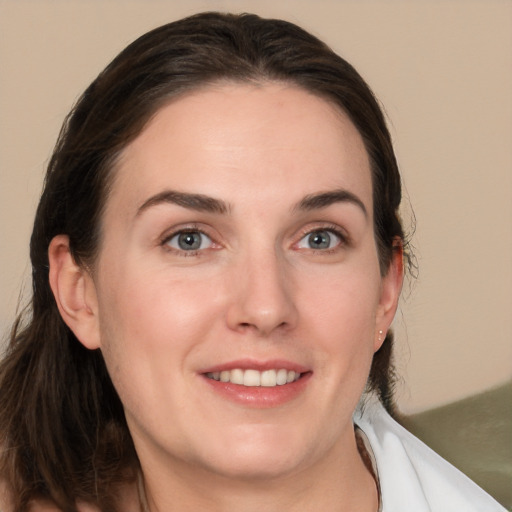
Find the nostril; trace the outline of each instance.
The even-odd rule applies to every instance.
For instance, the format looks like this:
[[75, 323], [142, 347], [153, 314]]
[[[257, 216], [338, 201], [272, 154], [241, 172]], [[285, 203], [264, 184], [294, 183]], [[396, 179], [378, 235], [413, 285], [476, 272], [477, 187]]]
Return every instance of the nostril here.
[[238, 323], [238, 330], [241, 332], [251, 331], [253, 330], [261, 335], [265, 336], [271, 332], [275, 330], [281, 330], [287, 329], [290, 323], [284, 321], [267, 330], [263, 325], [262, 327], [259, 323], [243, 322]]

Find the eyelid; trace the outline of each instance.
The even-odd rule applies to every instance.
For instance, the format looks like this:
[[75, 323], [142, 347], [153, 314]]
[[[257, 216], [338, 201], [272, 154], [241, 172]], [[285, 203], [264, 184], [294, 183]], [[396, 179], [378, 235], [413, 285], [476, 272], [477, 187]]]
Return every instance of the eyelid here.
[[294, 241], [293, 246], [300, 250], [304, 249], [296, 246], [306, 237], [315, 232], [324, 231], [330, 232], [340, 239], [340, 244], [333, 248], [327, 249], [314, 249], [310, 248], [305, 250], [316, 251], [326, 253], [332, 252], [341, 247], [350, 245], [351, 241], [349, 236], [346, 231], [336, 224], [327, 223], [329, 224], [319, 223], [313, 226], [309, 226], [305, 227], [300, 230], [295, 242]]
[[178, 239], [183, 235], [198, 234], [204, 240], [201, 240], [201, 247], [198, 248], [197, 251], [206, 249], [206, 247], [202, 247], [205, 238], [207, 239], [207, 243], [214, 243], [209, 236], [199, 231], [181, 231], [167, 239], [166, 243], [171, 247], [176, 250], [182, 250], [185, 252], [194, 252], [194, 249], [187, 250], [179, 247], [175, 247], [172, 243], [174, 239]]
[[[216, 249], [220, 248], [220, 244], [216, 241], [214, 236], [207, 231], [210, 231], [196, 224], [188, 224], [172, 228], [172, 229], [165, 232], [160, 238], [159, 243], [166, 251], [174, 253], [181, 256], [194, 256], [211, 249]], [[172, 247], [169, 243], [172, 239], [181, 234], [185, 234], [188, 233], [198, 233], [208, 238], [211, 242], [209, 247], [192, 250], [184, 250], [176, 247]]]

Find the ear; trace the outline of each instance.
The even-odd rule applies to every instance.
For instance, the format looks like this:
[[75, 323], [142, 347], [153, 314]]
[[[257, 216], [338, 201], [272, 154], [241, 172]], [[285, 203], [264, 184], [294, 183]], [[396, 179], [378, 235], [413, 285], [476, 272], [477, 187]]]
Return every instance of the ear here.
[[382, 277], [381, 286], [380, 298], [377, 310], [376, 321], [376, 329], [374, 350], [377, 351], [381, 346], [384, 340], [394, 318], [397, 308], [403, 282], [404, 271], [403, 254], [403, 244], [401, 238], [396, 238], [393, 244], [393, 248], [392, 257], [386, 275]]
[[100, 347], [98, 307], [95, 285], [89, 272], [75, 262], [70, 252], [69, 239], [66, 235], [58, 235], [52, 239], [48, 249], [49, 265], [49, 281], [60, 313], [64, 321], [83, 345], [87, 348], [92, 350]]

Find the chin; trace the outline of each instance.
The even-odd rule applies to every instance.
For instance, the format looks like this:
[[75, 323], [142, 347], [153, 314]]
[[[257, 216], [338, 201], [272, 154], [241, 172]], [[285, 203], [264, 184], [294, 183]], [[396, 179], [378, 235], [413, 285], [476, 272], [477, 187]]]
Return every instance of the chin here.
[[233, 437], [213, 446], [219, 447], [223, 445], [223, 449], [215, 450], [215, 454], [209, 449], [210, 455], [207, 465], [216, 473], [223, 476], [240, 480], [252, 480], [252, 481], [273, 479], [291, 474], [299, 470], [307, 461], [314, 450], [304, 442], [304, 438], [287, 432], [284, 437], [282, 432], [272, 435], [267, 431], [266, 433], [260, 432], [247, 437], [242, 436], [238, 443]]
[[294, 458], [285, 458], [281, 456], [262, 454], [256, 455], [248, 455], [237, 457], [228, 461], [224, 460], [220, 463], [215, 464], [211, 469], [218, 475], [222, 476], [230, 480], [234, 480], [251, 482], [275, 480], [282, 477], [292, 474], [300, 468], [300, 461]]

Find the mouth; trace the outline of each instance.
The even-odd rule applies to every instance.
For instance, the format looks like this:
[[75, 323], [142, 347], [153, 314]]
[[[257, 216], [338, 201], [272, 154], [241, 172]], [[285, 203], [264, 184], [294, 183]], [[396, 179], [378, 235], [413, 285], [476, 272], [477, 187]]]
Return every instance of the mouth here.
[[208, 379], [224, 383], [229, 383], [249, 387], [266, 387], [270, 388], [290, 384], [299, 380], [305, 373], [300, 372], [283, 368], [270, 369], [262, 371], [255, 369], [249, 369], [233, 368], [235, 369], [221, 371], [209, 372], [205, 374]]
[[199, 374], [214, 394], [244, 407], [262, 409], [278, 407], [295, 400], [309, 388], [312, 381], [313, 372], [311, 368], [286, 360], [277, 360], [257, 361], [249, 359], [244, 359], [221, 364], [217, 366], [203, 369]]

